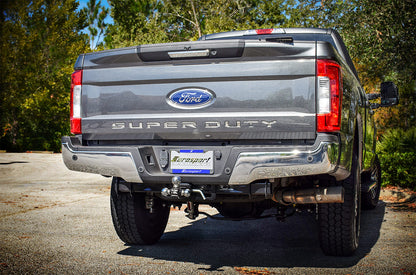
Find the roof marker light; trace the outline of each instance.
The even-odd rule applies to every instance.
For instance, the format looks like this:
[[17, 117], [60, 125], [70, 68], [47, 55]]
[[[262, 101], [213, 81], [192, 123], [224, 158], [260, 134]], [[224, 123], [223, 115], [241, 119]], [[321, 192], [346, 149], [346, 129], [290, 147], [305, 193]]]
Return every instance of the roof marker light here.
[[285, 32], [285, 30], [280, 28], [276, 28], [276, 29], [271, 28], [269, 29], [259, 29], [253, 30], [255, 29], [249, 30], [244, 31], [243, 35], [245, 36], [252, 35], [259, 35], [276, 34], [284, 34]]
[[259, 35], [271, 34], [273, 33], [273, 29], [256, 29], [256, 33]]

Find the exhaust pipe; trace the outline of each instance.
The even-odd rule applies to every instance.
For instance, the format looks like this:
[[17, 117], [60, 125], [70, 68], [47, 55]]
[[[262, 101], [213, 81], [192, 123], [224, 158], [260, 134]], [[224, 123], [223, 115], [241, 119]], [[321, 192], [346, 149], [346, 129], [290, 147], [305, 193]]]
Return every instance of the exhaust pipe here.
[[344, 203], [344, 188], [341, 186], [334, 186], [332, 187], [322, 187], [306, 189], [276, 189], [273, 194], [272, 200], [284, 205], [293, 204], [306, 204], [329, 203]]

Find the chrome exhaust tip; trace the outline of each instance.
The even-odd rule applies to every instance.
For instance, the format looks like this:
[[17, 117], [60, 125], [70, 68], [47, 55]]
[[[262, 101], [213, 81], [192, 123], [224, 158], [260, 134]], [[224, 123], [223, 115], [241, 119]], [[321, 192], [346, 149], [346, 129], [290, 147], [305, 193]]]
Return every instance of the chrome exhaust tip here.
[[273, 194], [272, 200], [284, 205], [293, 204], [307, 204], [330, 203], [344, 203], [344, 188], [341, 186], [333, 186], [331, 187], [321, 187], [306, 189], [276, 189]]

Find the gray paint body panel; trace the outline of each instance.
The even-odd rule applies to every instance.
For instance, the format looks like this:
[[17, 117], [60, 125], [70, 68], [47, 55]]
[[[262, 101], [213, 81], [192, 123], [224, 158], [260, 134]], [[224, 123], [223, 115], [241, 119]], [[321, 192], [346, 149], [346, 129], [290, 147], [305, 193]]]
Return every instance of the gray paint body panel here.
[[[177, 140], [185, 138], [189, 140], [218, 139], [315, 139], [315, 54], [316, 50], [314, 42], [303, 42], [288, 46], [275, 43], [254, 41], [245, 44], [244, 53], [239, 58], [203, 60], [139, 63], [135, 66], [124, 66], [109, 67], [103, 66], [104, 57], [94, 56], [87, 58], [89, 65], [94, 59], [97, 67], [83, 70], [82, 104], [83, 128], [84, 139], [99, 140], [125, 139], [129, 140], [142, 139], [170, 139]], [[167, 97], [172, 91], [185, 88], [201, 88], [213, 91], [216, 97], [215, 102], [207, 107], [196, 110], [179, 109], [167, 103]], [[123, 53], [132, 54], [132, 49], [126, 49]], [[115, 53], [111, 52], [108, 58], [114, 59]], [[225, 114], [216, 117], [211, 114]]]

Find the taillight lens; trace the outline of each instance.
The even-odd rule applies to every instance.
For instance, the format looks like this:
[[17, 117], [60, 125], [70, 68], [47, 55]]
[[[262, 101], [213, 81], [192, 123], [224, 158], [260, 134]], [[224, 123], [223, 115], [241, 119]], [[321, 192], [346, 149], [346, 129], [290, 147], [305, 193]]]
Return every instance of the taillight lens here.
[[340, 131], [341, 125], [341, 105], [342, 91], [341, 68], [339, 64], [331, 60], [317, 60], [317, 132], [335, 132]]
[[71, 133], [74, 134], [80, 134], [82, 133], [81, 128], [81, 105], [82, 83], [82, 70], [79, 70], [74, 72], [71, 77], [71, 88], [70, 111], [70, 115]]
[[258, 35], [272, 34], [273, 33], [273, 29], [257, 29], [255, 30]]

